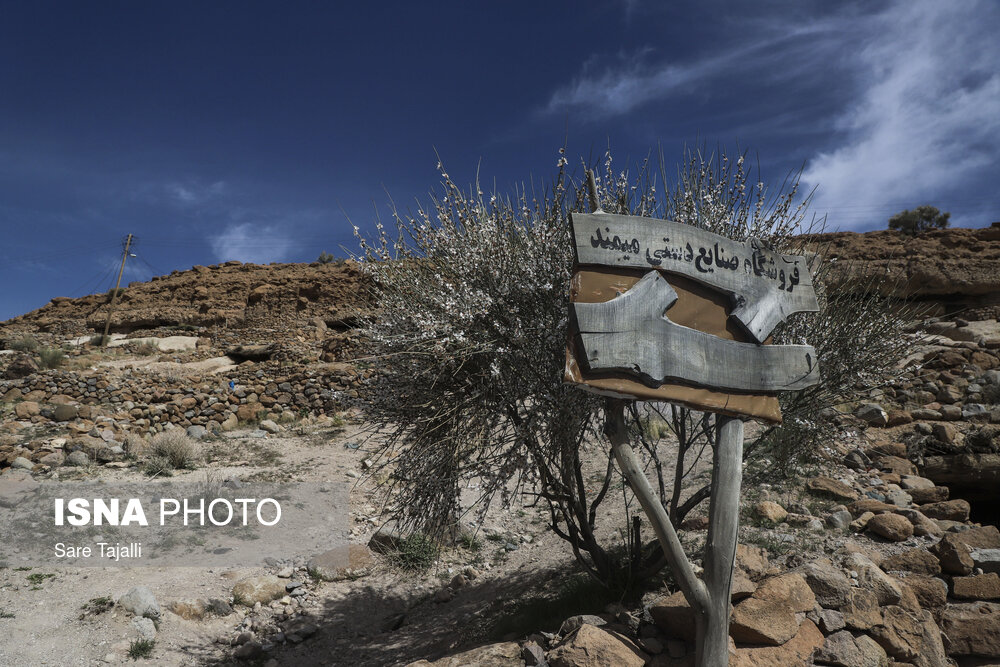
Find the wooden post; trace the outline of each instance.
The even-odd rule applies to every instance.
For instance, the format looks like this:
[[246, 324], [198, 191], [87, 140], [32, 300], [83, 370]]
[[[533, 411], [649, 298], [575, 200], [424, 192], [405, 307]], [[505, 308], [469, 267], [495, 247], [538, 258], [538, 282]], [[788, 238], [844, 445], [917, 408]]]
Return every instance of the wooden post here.
[[614, 455], [618, 464], [650, 522], [667, 559], [669, 567], [676, 577], [685, 597], [695, 611], [699, 627], [703, 625], [703, 619], [709, 603], [708, 592], [703, 582], [697, 578], [687, 558], [674, 528], [660, 500], [656, 495], [636, 458], [628, 437], [624, 416], [624, 401], [620, 399], [608, 399], [606, 405], [606, 419], [605, 432], [611, 442]]
[[128, 255], [133, 236], [130, 232], [127, 237], [122, 260], [111, 301], [109, 305], [109, 311], [103, 335], [101, 339], [101, 346], [107, 346], [109, 330], [114, 307], [116, 303], [120, 284], [126, 260]]
[[702, 667], [726, 667], [729, 657], [728, 648], [732, 581], [737, 545], [739, 517], [739, 500], [742, 476], [743, 438], [743, 423], [740, 419], [717, 415], [717, 436], [713, 462], [712, 485], [709, 513], [709, 526], [704, 559], [704, 577], [709, 599], [705, 616], [705, 629], [697, 644], [696, 664]]
[[696, 625], [696, 666], [701, 667], [726, 667], [729, 663], [729, 630], [731, 591], [738, 533], [739, 503], [742, 474], [743, 423], [740, 419], [717, 415], [717, 438], [713, 465], [712, 488], [709, 513], [709, 529], [704, 558], [704, 581], [697, 578], [664, 507], [649, 483], [630, 445], [624, 419], [624, 401], [620, 399], [607, 399], [605, 433], [611, 442], [614, 455], [622, 471], [651, 524], [666, 557], [670, 568], [695, 615]]

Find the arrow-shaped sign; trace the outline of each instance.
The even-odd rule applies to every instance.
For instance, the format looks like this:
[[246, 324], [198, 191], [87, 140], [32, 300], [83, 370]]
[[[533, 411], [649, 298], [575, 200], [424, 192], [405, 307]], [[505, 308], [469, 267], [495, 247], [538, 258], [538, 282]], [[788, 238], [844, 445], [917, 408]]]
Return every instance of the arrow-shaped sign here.
[[730, 341], [674, 323], [664, 313], [677, 299], [677, 294], [658, 271], [650, 271], [627, 292], [603, 303], [571, 303], [579, 329], [584, 360], [591, 371], [623, 371], [637, 375], [656, 386], [672, 378], [699, 385], [746, 392], [771, 392], [802, 389], [820, 381], [815, 349], [806, 345], [760, 345]]
[[731, 294], [734, 306], [731, 314], [756, 341], [763, 342], [778, 324], [793, 312], [817, 312], [818, 307], [810, 272], [804, 257], [771, 252], [755, 239], [740, 243], [696, 227], [669, 221], [601, 213], [593, 214], [573, 213], [571, 217], [578, 263], [663, 270], [684, 275]]

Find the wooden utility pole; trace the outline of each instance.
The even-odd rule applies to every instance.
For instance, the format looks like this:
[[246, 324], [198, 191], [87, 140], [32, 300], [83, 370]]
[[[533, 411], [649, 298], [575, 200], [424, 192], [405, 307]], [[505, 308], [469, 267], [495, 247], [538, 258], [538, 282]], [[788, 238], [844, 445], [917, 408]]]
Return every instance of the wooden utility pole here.
[[121, 280], [123, 273], [126, 260], [129, 255], [129, 251], [133, 236], [130, 232], [127, 237], [124, 249], [121, 263], [115, 286], [109, 306], [108, 315], [101, 342], [102, 347], [108, 345], [108, 340], [109, 330], [114, 308], [116, 304]]

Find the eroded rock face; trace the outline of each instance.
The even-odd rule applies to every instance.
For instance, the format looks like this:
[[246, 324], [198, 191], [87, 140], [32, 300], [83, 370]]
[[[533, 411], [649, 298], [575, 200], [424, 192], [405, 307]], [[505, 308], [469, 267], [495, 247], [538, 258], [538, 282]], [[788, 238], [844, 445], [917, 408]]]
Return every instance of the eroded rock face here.
[[[155, 277], [149, 282], [131, 284], [123, 290], [112, 315], [111, 330], [121, 332], [175, 325], [228, 326], [299, 320], [304, 323], [317, 318], [335, 328], [342, 322], [352, 323], [359, 310], [367, 310], [367, 287], [355, 262], [347, 261], [339, 264], [281, 264], [259, 265], [230, 262], [213, 266], [196, 266], [187, 271], [175, 271], [168, 275]], [[110, 299], [107, 294], [71, 299], [58, 297], [42, 308], [14, 319], [8, 323], [36, 330], [74, 334], [102, 330], [107, 318]]]
[[951, 229], [931, 231], [912, 236], [889, 230], [864, 233], [843, 232], [812, 236], [816, 244], [828, 247], [827, 256], [851, 260], [831, 263], [828, 275], [834, 290], [848, 292], [859, 287], [854, 271], [889, 273], [890, 279], [885, 282], [885, 288], [897, 295], [932, 303], [943, 313], [946, 307], [966, 306], [969, 319], [992, 319], [1000, 315], [1000, 272], [996, 272], [996, 262], [1000, 254], [1000, 226], [981, 229]]

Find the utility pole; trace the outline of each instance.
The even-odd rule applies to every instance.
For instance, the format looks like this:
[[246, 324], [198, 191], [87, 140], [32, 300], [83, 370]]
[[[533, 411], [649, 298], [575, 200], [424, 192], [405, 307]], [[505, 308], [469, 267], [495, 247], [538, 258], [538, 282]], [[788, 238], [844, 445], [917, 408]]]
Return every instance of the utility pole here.
[[129, 251], [133, 236], [130, 232], [127, 237], [124, 249], [120, 268], [110, 304], [108, 315], [103, 335], [101, 341], [102, 347], [108, 345], [108, 336], [113, 310], [116, 304], [121, 280], [123, 273], [126, 260], [129, 255]]

